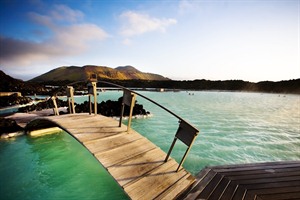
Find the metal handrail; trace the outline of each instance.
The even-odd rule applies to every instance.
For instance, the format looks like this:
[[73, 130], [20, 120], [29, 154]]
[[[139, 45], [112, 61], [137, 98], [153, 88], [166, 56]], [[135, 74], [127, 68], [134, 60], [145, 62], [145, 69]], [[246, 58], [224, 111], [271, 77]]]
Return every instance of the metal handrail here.
[[185, 122], [185, 123], [190, 125], [192, 127], [197, 131], [199, 131], [199, 130], [185, 120], [170, 110], [163, 106], [151, 99], [135, 91], [129, 89], [123, 86], [116, 84], [105, 81], [98, 81], [98, 82], [107, 84], [118, 87], [119, 88], [129, 91], [136, 94], [141, 97], [149, 101], [163, 109], [181, 121]]
[[173, 112], [151, 99], [135, 91], [129, 89], [120, 85], [112, 83], [105, 81], [99, 81], [97, 82], [103, 83], [121, 88], [137, 95], [149, 101], [158, 106], [172, 115], [178, 119], [179, 119], [179, 126], [176, 133], [173, 141], [170, 147], [164, 162], [167, 162], [175, 144], [177, 140], [177, 139], [181, 140], [184, 144], [188, 146], [176, 170], [177, 173], [179, 170], [186, 158], [186, 157], [190, 150], [199, 132], [200, 131], [185, 120]]
[[[123, 86], [113, 83], [105, 81], [101, 81], [97, 80], [97, 83], [103, 83], [117, 87], [131, 92], [149, 101], [166, 111], [175, 117], [181, 122], [181, 121], [184, 122], [189, 125], [194, 129], [199, 132], [199, 130], [188, 122], [170, 110], [160, 104], [149, 98], [137, 92]], [[79, 81], [73, 82], [69, 84], [65, 85], [73, 85], [77, 83], [84, 82], [86, 82], [86, 80], [81, 80]]]
[[[179, 119], [179, 126], [176, 133], [173, 141], [165, 159], [165, 162], [167, 162], [170, 155], [177, 140], [178, 139], [182, 141], [186, 146], [188, 146], [184, 155], [180, 162], [178, 167], [176, 171], [178, 171], [185, 160], [187, 155], [189, 152], [199, 132], [200, 131], [188, 122], [170, 110], [151, 99], [137, 92], [117, 84], [105, 81], [99, 81], [96, 79], [92, 80], [94, 81], [90, 81], [94, 84], [94, 90], [93, 92], [95, 96], [96, 96], [96, 89], [97, 84], [95, 83], [102, 83], [117, 87], [118, 88], [123, 89], [124, 93], [124, 95], [126, 90], [132, 94], [137, 95], [147, 100], [161, 108], [169, 113], [178, 119]], [[131, 106], [130, 118], [128, 126], [127, 131], [130, 129], [130, 125], [131, 119], [132, 109], [134, 105], [133, 101], [135, 101], [135, 96], [132, 100], [131, 98], [131, 103], [130, 108]], [[120, 117], [120, 126], [122, 120], [123, 110]], [[94, 102], [95, 110], [95, 114], [97, 114], [96, 109], [96, 103], [98, 103]], [[91, 113], [91, 102], [89, 99], [90, 103], [90, 115]], [[123, 102], [123, 106], [122, 111], [124, 108], [124, 102]], [[82, 81], [77, 81], [79, 82], [74, 82], [77, 83]], [[123, 101], [124, 100], [124, 96], [123, 97]], [[96, 97], [95, 98], [95, 101], [96, 101]]]

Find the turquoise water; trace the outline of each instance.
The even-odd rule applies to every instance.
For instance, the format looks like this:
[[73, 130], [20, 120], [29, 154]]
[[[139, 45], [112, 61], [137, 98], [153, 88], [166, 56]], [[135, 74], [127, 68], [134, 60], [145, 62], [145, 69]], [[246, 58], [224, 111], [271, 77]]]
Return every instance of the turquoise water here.
[[[159, 102], [181, 116], [200, 129], [200, 132], [184, 165], [191, 173], [195, 174], [204, 167], [214, 165], [246, 163], [287, 160], [300, 160], [300, 95], [288, 95], [249, 93], [211, 92], [194, 92], [194, 95], [189, 95], [185, 92], [175, 93], [154, 93], [148, 92], [147, 96]], [[149, 119], [137, 120], [133, 120], [132, 124], [133, 128], [144, 135], [164, 150], [167, 151], [178, 126], [177, 120], [173, 118], [168, 114], [159, 109], [155, 109], [151, 107], [153, 117]], [[177, 144], [177, 151], [171, 155], [179, 162], [185, 150], [184, 145]], [[151, 106], [143, 102], [146, 108]], [[164, 98], [165, 94], [169, 98]]]
[[[293, 95], [254, 93], [208, 92], [193, 92], [192, 96], [187, 92], [140, 92], [144, 95], [154, 100], [173, 111], [201, 130], [183, 166], [195, 175], [205, 166], [212, 165], [232, 164], [300, 159], [300, 95]], [[0, 194], [8, 199], [123, 199], [127, 197], [110, 176], [93, 157], [75, 140], [64, 132], [52, 135], [36, 138], [21, 137], [11, 141], [0, 141]], [[178, 120], [168, 113], [144, 99], [137, 97], [138, 103], [143, 104], [145, 109], [151, 112], [152, 116], [148, 118], [138, 119], [133, 119], [132, 127], [165, 151], [168, 150], [178, 126]], [[115, 91], [100, 93], [98, 97], [98, 102], [109, 99], [117, 100], [123, 93]], [[178, 162], [184, 153], [186, 147], [178, 141], [171, 155]], [[76, 102], [82, 102], [88, 99], [84, 97], [75, 97]]]
[[34, 138], [23, 136], [14, 140], [4, 141], [0, 141], [0, 175], [1, 179], [0, 184], [0, 199], [10, 200], [11, 199], [36, 200], [43, 199], [47, 200], [66, 199], [84, 199], [88, 200], [101, 199], [128, 199], [122, 190], [108, 173], [90, 153], [80, 144], [76, 140], [63, 131], [56, 134], [48, 135], [41, 137]]

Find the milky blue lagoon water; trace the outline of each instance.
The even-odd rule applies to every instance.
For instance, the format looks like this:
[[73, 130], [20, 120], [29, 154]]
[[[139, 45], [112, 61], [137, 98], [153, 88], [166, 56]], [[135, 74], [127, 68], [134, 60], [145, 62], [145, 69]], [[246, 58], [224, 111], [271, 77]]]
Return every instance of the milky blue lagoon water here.
[[[278, 94], [226, 92], [139, 92], [156, 101], [174, 112], [201, 130], [183, 166], [194, 175], [206, 166], [215, 165], [290, 160], [300, 160], [300, 95]], [[55, 134], [37, 138], [22, 137], [7, 141], [0, 141], [0, 194], [1, 199], [125, 199], [126, 196], [113, 179], [89, 153], [75, 140], [65, 132]], [[143, 104], [145, 109], [151, 112], [152, 117], [132, 120], [132, 128], [139, 132], [165, 151], [168, 150], [178, 126], [178, 120], [168, 113], [144, 99], [137, 97], [138, 104]], [[122, 92], [112, 91], [99, 93], [98, 102], [105, 101], [109, 99], [116, 100], [122, 96]], [[179, 162], [186, 147], [178, 141], [171, 155]], [[75, 100], [80, 103], [88, 99], [84, 97], [76, 97]]]

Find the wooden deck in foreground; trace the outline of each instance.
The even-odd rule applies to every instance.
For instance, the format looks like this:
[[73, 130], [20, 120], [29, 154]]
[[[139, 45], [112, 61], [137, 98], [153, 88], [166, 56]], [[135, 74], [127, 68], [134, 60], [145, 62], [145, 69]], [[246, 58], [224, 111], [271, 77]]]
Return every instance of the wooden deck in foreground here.
[[125, 191], [131, 199], [173, 199], [179, 196], [182, 192], [186, 190], [194, 183], [195, 179], [192, 175], [183, 168], [176, 172], [178, 164], [172, 157], [167, 162], [163, 162], [167, 154], [148, 140], [133, 130], [128, 133], [125, 124], [118, 128], [118, 121], [110, 118], [99, 115], [79, 114], [72, 114], [66, 115], [43, 117], [43, 119], [47, 119], [53, 121], [72, 135], [89, 150], [108, 171]]
[[202, 170], [197, 176], [197, 180], [192, 188], [184, 198], [189, 199], [228, 200], [275, 200], [300, 199], [300, 161], [287, 161], [283, 162], [275, 162], [252, 164], [209, 167]]

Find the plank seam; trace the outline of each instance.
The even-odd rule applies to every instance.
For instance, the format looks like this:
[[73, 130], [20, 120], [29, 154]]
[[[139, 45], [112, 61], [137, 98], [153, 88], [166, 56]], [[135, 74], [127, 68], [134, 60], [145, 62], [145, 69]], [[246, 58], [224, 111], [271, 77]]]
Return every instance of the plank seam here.
[[[185, 177], [189, 178], [187, 177], [191, 175], [187, 172], [187, 171], [182, 168], [176, 173], [182, 172], [180, 171], [185, 171], [186, 173], [182, 175], [182, 177], [181, 177], [174, 182], [173, 184], [168, 187], [163, 191], [155, 197], [153, 198], [156, 199], [165, 197], [169, 194], [170, 190], [168, 193], [168, 189], [169, 190], [177, 183], [181, 180], [185, 178], [184, 177]], [[184, 192], [183, 190], [180, 192]], [[177, 194], [177, 195], [181, 195], [179, 194], [181, 193]]]
[[[123, 185], [123, 188], [128, 187], [128, 186], [133, 184], [141, 179], [145, 177], [149, 174], [150, 174], [154, 171], [156, 170], [164, 164], [166, 163], [164, 162], [162, 163], [150, 170], [140, 175], [140, 177], [129, 182]], [[168, 169], [175, 165], [175, 164], [170, 167]]]
[[[109, 150], [114, 150], [118, 148], [120, 148], [129, 144], [137, 141], [142, 139], [144, 138], [138, 138], [136, 139], [131, 141], [118, 145], [117, 145], [113, 147], [109, 147], [105, 149], [92, 152], [95, 154], [106, 152], [111, 151]], [[84, 142], [83, 145], [87, 148], [88, 148], [85, 144]]]

